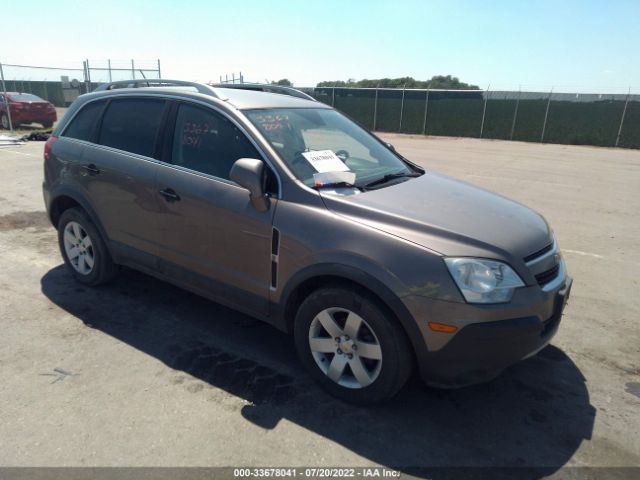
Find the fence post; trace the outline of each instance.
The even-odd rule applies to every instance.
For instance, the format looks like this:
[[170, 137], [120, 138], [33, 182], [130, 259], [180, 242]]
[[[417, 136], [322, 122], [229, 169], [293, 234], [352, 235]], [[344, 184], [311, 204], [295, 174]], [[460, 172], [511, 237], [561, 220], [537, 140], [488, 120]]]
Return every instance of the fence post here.
[[49, 101], [48, 95], [47, 80], [45, 77], [45, 81], [43, 83], [44, 94], [44, 98], [48, 101]]
[[162, 78], [161, 73], [161, 64], [160, 59], [157, 59], [157, 65], [158, 77], [159, 79]]
[[429, 93], [429, 89], [427, 87], [425, 98], [425, 105], [423, 122], [422, 135], [426, 135], [427, 118], [428, 108]]
[[131, 67], [132, 79], [135, 79], [135, 66], [134, 61], [135, 60], [131, 59]]
[[406, 84], [403, 85], [401, 104], [400, 114], [399, 129], [399, 133], [403, 132], [402, 131], [402, 123], [404, 107], [405, 95], [405, 90]]
[[514, 113], [511, 130], [510, 136], [510, 140], [513, 140], [517, 116], [521, 94], [521, 90], [519, 87], [519, 90], [515, 108]]
[[85, 93], [89, 93], [90, 84], [89, 69], [88, 64], [88, 60], [84, 60], [86, 61], [83, 61], [83, 72], [85, 88]]
[[541, 136], [540, 142], [542, 143], [543, 142], [546, 129], [547, 120], [550, 106], [551, 98], [553, 90], [553, 88], [552, 88], [549, 95], [546, 109], [545, 114], [543, 126]]
[[373, 118], [373, 131], [377, 130], [376, 129], [377, 123], [377, 115], [378, 95], [378, 91], [379, 85], [377, 85], [375, 91], [374, 109]]
[[5, 83], [4, 75], [2, 65], [0, 62], [0, 78], [2, 86], [2, 90], [4, 95], [4, 102], [6, 106], [8, 122], [9, 127], [10, 131], [13, 131], [13, 127], [12, 122], [10, 109], [8, 100], [7, 91]]
[[108, 64], [108, 70], [109, 82], [112, 82], [112, 76], [111, 63], [110, 59], [107, 60]]
[[335, 87], [336, 86], [332, 87], [332, 107], [334, 107], [335, 103]]
[[485, 117], [487, 104], [490, 86], [490, 84], [489, 84], [485, 93], [482, 116], [481, 123], [480, 134], [480, 138], [482, 138], [483, 134], [484, 125], [485, 121]]
[[615, 147], [618, 147], [621, 134], [625, 117], [628, 104], [630, 95], [630, 86], [627, 94], [620, 123], [615, 143]]

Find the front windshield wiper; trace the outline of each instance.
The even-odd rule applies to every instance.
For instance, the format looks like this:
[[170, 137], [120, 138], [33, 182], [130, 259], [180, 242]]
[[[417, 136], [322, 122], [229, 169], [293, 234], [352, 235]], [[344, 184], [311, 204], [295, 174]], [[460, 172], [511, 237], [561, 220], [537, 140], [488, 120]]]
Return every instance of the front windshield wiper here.
[[366, 189], [386, 183], [391, 180], [399, 178], [412, 177], [418, 177], [423, 174], [416, 172], [397, 172], [393, 173], [387, 174], [380, 178], [363, 185], [362, 188]]
[[357, 185], [347, 182], [331, 182], [333, 183], [329, 183], [317, 184], [312, 187], [313, 188], [317, 189], [330, 188], [353, 188], [361, 190], [363, 190], [363, 188]]

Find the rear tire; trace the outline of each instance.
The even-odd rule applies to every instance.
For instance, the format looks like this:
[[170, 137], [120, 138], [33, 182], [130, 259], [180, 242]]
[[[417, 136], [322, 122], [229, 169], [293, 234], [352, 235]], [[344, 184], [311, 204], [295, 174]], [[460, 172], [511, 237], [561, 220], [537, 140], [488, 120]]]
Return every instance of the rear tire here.
[[58, 237], [61, 254], [68, 269], [77, 281], [86, 285], [95, 286], [108, 282], [116, 276], [118, 269], [111, 256], [100, 233], [85, 211], [76, 207], [65, 210], [60, 217], [58, 224]]
[[314, 379], [331, 394], [347, 402], [359, 404], [373, 404], [390, 399], [403, 387], [410, 375], [412, 367], [412, 349], [405, 333], [397, 321], [375, 297], [353, 286], [323, 288], [315, 291], [304, 300], [297, 313], [294, 328], [295, 344], [302, 362]]
[[43, 122], [42, 124], [44, 129], [48, 129], [52, 127], [53, 123], [54, 122], [49, 121], [47, 122]]

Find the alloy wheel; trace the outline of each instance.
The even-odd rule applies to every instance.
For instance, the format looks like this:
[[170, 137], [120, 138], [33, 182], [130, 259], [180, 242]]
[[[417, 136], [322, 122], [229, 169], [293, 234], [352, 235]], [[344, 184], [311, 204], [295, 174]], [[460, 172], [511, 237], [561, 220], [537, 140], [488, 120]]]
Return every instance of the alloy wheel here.
[[359, 315], [345, 308], [334, 307], [325, 309], [318, 313], [311, 323], [309, 330], [309, 344], [313, 358], [323, 373], [333, 381], [344, 387], [355, 389], [363, 388], [373, 383], [379, 375], [382, 367], [382, 352], [379, 340], [370, 325]]
[[95, 259], [94, 256], [94, 251], [91, 239], [87, 233], [79, 223], [72, 221], [65, 225], [63, 238], [64, 246], [67, 257], [73, 268], [79, 273], [83, 275], [89, 275], [93, 269]]

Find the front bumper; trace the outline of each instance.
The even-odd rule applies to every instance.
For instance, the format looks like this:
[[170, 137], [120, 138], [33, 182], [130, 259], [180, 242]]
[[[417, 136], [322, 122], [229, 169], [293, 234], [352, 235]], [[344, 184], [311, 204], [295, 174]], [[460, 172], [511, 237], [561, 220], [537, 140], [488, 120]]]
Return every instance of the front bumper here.
[[[429, 320], [459, 325], [459, 329], [455, 335], [430, 331], [424, 319], [418, 320], [427, 348], [417, 354], [422, 378], [429, 384], [442, 387], [459, 387], [492, 379], [509, 366], [536, 353], [548, 344], [557, 331], [565, 306], [570, 294], [573, 279], [566, 277], [564, 282], [554, 291], [544, 292], [538, 287], [531, 287], [520, 293], [520, 297], [510, 304], [485, 306], [439, 302], [434, 315], [428, 315]], [[478, 320], [469, 320], [475, 310]]]

